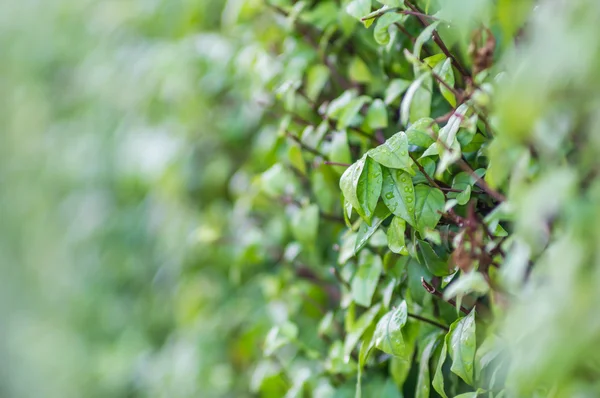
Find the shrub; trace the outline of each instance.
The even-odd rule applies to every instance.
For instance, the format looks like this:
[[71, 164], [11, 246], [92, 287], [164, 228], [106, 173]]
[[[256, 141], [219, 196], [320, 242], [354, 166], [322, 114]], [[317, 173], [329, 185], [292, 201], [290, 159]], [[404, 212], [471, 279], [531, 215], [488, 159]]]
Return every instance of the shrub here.
[[354, 0], [345, 2], [273, 1], [267, 5], [282, 33], [267, 51], [270, 72], [265, 91], [275, 94], [266, 105], [268, 122], [257, 140], [256, 153], [269, 167], [239, 199], [273, 236], [263, 246], [273, 260], [272, 269], [259, 275], [273, 325], [264, 342], [265, 358], [256, 366], [251, 387], [262, 396], [368, 397], [433, 396], [566, 396], [598, 394], [598, 349], [587, 350], [600, 340], [592, 309], [598, 301], [595, 244], [598, 240], [597, 179], [598, 141], [593, 132], [596, 125], [598, 47], [590, 41], [598, 34], [594, 21], [600, 10], [595, 2], [447, 1]]

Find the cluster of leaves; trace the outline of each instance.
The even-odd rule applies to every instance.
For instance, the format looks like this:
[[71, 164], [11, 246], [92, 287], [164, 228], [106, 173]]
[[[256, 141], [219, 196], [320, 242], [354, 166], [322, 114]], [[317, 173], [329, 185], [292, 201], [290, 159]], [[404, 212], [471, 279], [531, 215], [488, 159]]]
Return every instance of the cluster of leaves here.
[[[584, 35], [597, 30], [592, 23], [577, 31], [568, 18], [599, 11], [590, 1], [571, 6], [551, 1], [535, 10], [530, 1], [407, 1], [397, 0], [307, 1], [289, 2], [281, 0], [266, 5], [286, 38], [269, 49], [276, 70], [265, 86], [275, 97], [265, 102], [267, 118], [277, 121], [277, 128], [265, 127], [273, 140], [268, 152], [272, 165], [243, 197], [255, 213], [271, 221], [285, 217], [283, 233], [273, 247], [276, 263], [265, 292], [274, 325], [264, 343], [265, 358], [257, 365], [251, 387], [262, 396], [368, 397], [433, 396], [570, 396], [576, 391], [596, 391], [597, 385], [580, 383], [598, 374], [597, 360], [549, 347], [562, 344], [565, 331], [544, 339], [544, 347], [534, 338], [558, 326], [540, 318], [550, 315], [559, 324], [559, 316], [543, 302], [551, 290], [542, 284], [554, 273], [543, 265], [559, 251], [578, 253], [577, 262], [594, 255], [594, 250], [577, 242], [567, 215], [597, 214], [588, 205], [596, 171], [591, 148], [583, 154], [588, 137], [575, 129], [592, 123], [593, 115], [558, 97], [570, 94], [579, 99], [597, 61], [596, 49], [580, 68], [568, 59], [568, 47], [590, 45]], [[589, 343], [598, 339], [598, 327], [587, 325], [579, 338]], [[544, 18], [555, 8], [564, 12], [551, 18], [567, 39], [553, 32]], [[551, 40], [547, 34], [561, 43], [559, 56], [552, 57], [546, 43]], [[595, 229], [595, 216], [577, 227]], [[570, 358], [569, 370], [559, 369], [563, 356]], [[561, 72], [576, 81], [557, 84]], [[528, 54], [526, 49], [552, 63], [553, 68]], [[578, 296], [579, 280], [565, 294]], [[579, 197], [577, 213], [567, 203]]]

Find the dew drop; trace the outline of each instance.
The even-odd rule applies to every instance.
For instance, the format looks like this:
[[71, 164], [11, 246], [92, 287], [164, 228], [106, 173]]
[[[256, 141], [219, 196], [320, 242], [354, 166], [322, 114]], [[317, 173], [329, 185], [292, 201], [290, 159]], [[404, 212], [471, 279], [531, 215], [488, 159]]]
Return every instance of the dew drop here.
[[385, 197], [388, 199], [392, 199], [394, 196], [395, 195], [391, 192], [387, 192], [389, 193], [386, 193]]
[[408, 198], [405, 200], [409, 203], [412, 203], [413, 199], [412, 198]]

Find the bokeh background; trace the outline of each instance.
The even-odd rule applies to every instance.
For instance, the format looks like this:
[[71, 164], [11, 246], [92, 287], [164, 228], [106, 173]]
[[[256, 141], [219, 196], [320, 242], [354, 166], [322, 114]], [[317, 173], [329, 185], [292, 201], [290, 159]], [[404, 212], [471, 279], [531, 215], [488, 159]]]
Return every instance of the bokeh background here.
[[[261, 252], [252, 251], [252, 243], [264, 238], [246, 221], [242, 208], [231, 226], [234, 197], [249, 184], [242, 168], [257, 142], [257, 126], [262, 110], [252, 98], [260, 93], [261, 79], [248, 77], [256, 62], [262, 62], [262, 74], [269, 74], [269, 63], [260, 59], [263, 49], [246, 45], [270, 29], [257, 12], [260, 1], [183, 0], [3, 1], [0, 6], [0, 129], [0, 255], [2, 266], [0, 285], [0, 397], [195, 397], [242, 396], [248, 389], [248, 366], [268, 328], [261, 326], [261, 294], [240, 284], [238, 264], [260, 263]], [[235, 243], [228, 236], [232, 229], [245, 231]]]

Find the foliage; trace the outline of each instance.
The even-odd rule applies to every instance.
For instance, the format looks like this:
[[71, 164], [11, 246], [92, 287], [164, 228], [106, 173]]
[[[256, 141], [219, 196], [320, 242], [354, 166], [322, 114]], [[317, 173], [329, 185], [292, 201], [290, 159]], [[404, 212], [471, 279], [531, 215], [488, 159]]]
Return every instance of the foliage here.
[[596, 249], [600, 236], [598, 169], [598, 27], [600, 6], [596, 1], [524, 0], [163, 1], [71, 2], [60, 0], [31, 6], [16, 4], [3, 7], [1, 44], [8, 49], [3, 63], [0, 159], [2, 186], [0, 254], [4, 261], [0, 313], [7, 321], [0, 349], [11, 365], [0, 369], [0, 396], [93, 397], [413, 397], [563, 397], [599, 395], [600, 325], [595, 314], [600, 276]]
[[[255, 373], [254, 391], [271, 397], [274, 383], [284, 383], [287, 396], [343, 397], [452, 396], [597, 396], [597, 350], [581, 351], [597, 343], [600, 331], [589, 311], [598, 297], [594, 288], [597, 233], [595, 120], [595, 100], [598, 54], [587, 37], [598, 32], [592, 21], [600, 9], [594, 2], [544, 1], [534, 7], [534, 2], [374, 1], [355, 0], [344, 2], [271, 2], [268, 6], [286, 38], [276, 50], [278, 71], [265, 87], [274, 94], [268, 115], [275, 115], [270, 169], [254, 181], [253, 189], [240, 197], [271, 223], [287, 219], [277, 270], [268, 276], [270, 306], [281, 306], [265, 343], [265, 358], [257, 367], [271, 371]], [[282, 333], [282, 323], [295, 333]]]

